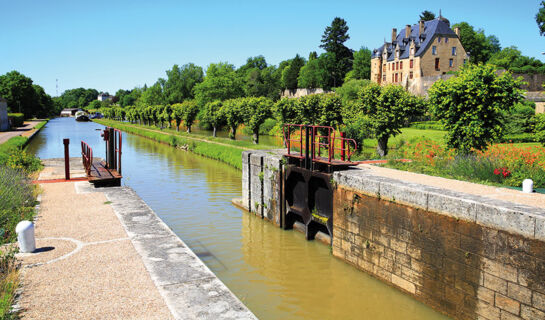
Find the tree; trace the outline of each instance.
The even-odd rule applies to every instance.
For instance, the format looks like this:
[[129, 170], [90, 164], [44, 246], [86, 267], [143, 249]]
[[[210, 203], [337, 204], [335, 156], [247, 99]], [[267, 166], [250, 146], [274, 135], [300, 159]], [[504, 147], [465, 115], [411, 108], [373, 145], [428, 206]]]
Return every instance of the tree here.
[[181, 105], [182, 114], [182, 118], [184, 122], [187, 129], [187, 133], [191, 133], [191, 128], [196, 118], [199, 111], [197, 104], [194, 100], [185, 100]]
[[371, 58], [372, 52], [367, 48], [363, 47], [354, 53], [354, 57], [353, 66], [352, 70], [347, 73], [344, 82], [348, 81], [352, 79], [370, 79], [371, 65]]
[[253, 97], [248, 98], [240, 99], [241, 108], [243, 113], [244, 122], [249, 128], [253, 134], [253, 142], [257, 145], [259, 142], [259, 129], [266, 119], [270, 117], [272, 113], [272, 107], [273, 103], [270, 99], [263, 97], [257, 98]]
[[458, 27], [460, 30], [460, 40], [464, 48], [469, 54], [471, 62], [476, 64], [481, 63], [486, 63], [493, 54], [501, 50], [497, 37], [491, 35], [487, 37], [482, 29], [475, 31], [473, 26], [469, 25], [466, 21], [453, 25], [453, 28]]
[[312, 52], [307, 63], [300, 70], [298, 78], [298, 87], [303, 88], [324, 88], [327, 84], [327, 77], [326, 70], [322, 69], [319, 59], [315, 56], [316, 52]]
[[181, 104], [177, 103], [179, 104], [174, 104], [171, 106], [172, 110], [172, 117], [175, 121], [176, 126], [176, 130], [179, 131], [179, 128], [183, 119], [183, 109], [182, 104]]
[[32, 79], [16, 71], [12, 71], [0, 76], [0, 96], [7, 100], [8, 107], [11, 112], [23, 113], [25, 118], [36, 117], [34, 116], [41, 117], [49, 115], [54, 112], [54, 106], [53, 101], [50, 96], [46, 94], [42, 87], [33, 84]]
[[297, 89], [298, 85], [298, 79], [300, 70], [305, 64], [305, 60], [297, 54], [289, 63], [289, 65], [284, 68], [283, 67], [281, 79], [282, 87], [289, 90], [293, 90]]
[[187, 99], [194, 99], [193, 89], [195, 85], [203, 81], [203, 71], [201, 67], [191, 63], [182, 66], [181, 68], [175, 64], [172, 69], [166, 71], [167, 77], [164, 88], [165, 97], [167, 102], [171, 104], [176, 103], [180, 103]]
[[194, 88], [195, 98], [199, 105], [203, 106], [210, 102], [217, 100], [225, 100], [240, 97], [244, 95], [243, 86], [242, 88], [243, 81], [235, 71], [234, 66], [231, 64], [222, 62], [215, 64], [210, 64], [208, 68], [203, 82], [196, 84]]
[[221, 126], [225, 121], [225, 120], [221, 111], [223, 105], [222, 102], [217, 100], [217, 101], [210, 102], [205, 105], [201, 116], [201, 120], [207, 123], [212, 126], [213, 130], [213, 137], [216, 137], [217, 132], [217, 128]]
[[139, 105], [145, 106], [156, 105], [164, 104], [166, 99], [165, 99], [163, 91], [162, 83], [161, 78], [153, 85], [144, 90], [141, 95], [136, 102]]
[[436, 16], [435, 15], [435, 14], [430, 11], [426, 10], [420, 14], [419, 19], [422, 21], [427, 21], [434, 20]]
[[520, 87], [522, 81], [514, 78], [507, 72], [497, 76], [495, 66], [489, 65], [469, 65], [464, 67], [459, 71], [457, 76], [444, 81], [440, 80], [434, 83], [429, 91], [431, 109], [434, 115], [441, 121], [448, 132], [446, 138], [448, 147], [457, 149], [458, 153], [467, 154], [475, 150], [481, 150], [486, 148], [488, 144], [500, 138], [503, 133], [503, 127], [502, 114], [511, 109], [514, 104], [522, 100]]
[[337, 17], [332, 22], [331, 26], [326, 27], [322, 38], [320, 47], [326, 51], [335, 55], [335, 65], [331, 70], [327, 70], [332, 74], [332, 81], [331, 86], [336, 87], [342, 85], [345, 75], [352, 67], [353, 54], [351, 49], [350, 49], [343, 44], [350, 38], [348, 34], [348, 27], [344, 19]]
[[243, 111], [241, 101], [241, 99], [231, 99], [224, 101], [220, 111], [222, 115], [230, 129], [229, 135], [230, 139], [235, 139], [236, 135], [236, 131], [239, 125], [240, 125], [244, 122]]
[[377, 84], [372, 83], [362, 89], [360, 93], [360, 109], [363, 114], [368, 116], [369, 123], [374, 135], [378, 139], [377, 153], [381, 156], [387, 155], [388, 151], [388, 139], [392, 136], [399, 134], [401, 129], [409, 118], [423, 113], [425, 104], [422, 98], [414, 96], [407, 92], [403, 87], [396, 85], [389, 85], [382, 87]]
[[535, 17], [539, 30], [541, 36], [544, 36], [545, 34], [545, 1], [541, 1], [539, 10]]

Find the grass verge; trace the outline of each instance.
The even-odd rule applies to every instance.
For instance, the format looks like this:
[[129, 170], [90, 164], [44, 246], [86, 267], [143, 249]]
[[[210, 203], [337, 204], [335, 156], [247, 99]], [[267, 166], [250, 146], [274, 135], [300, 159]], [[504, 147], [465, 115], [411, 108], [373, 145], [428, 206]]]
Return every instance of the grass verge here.
[[[237, 145], [227, 143], [228, 139], [217, 138], [209, 139], [202, 139], [202, 136], [194, 137], [189, 137], [188, 133], [168, 132], [162, 131], [158, 129], [151, 129], [146, 126], [142, 126], [115, 121], [107, 120], [95, 120], [97, 123], [119, 129], [126, 132], [148, 138], [156, 141], [185, 149], [199, 155], [221, 161], [230, 165], [240, 170], [242, 169], [242, 152], [247, 148]], [[244, 143], [244, 141], [237, 141], [240, 143]], [[255, 146], [251, 142], [250, 145]]]

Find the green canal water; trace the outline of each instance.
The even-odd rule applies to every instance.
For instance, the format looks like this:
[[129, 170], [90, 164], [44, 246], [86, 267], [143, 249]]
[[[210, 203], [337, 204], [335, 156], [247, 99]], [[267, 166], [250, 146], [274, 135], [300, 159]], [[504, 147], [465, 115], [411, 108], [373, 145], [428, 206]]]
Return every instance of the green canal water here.
[[[136, 136], [123, 134], [123, 184], [133, 188], [180, 238], [184, 240], [207, 265], [260, 319], [447, 319], [439, 313], [332, 256], [329, 247], [319, 243], [305, 241], [304, 236], [298, 232], [279, 229], [268, 223], [231, 205], [231, 199], [241, 195], [241, 172], [217, 161], [205, 158]], [[50, 121], [46, 126], [29, 144], [28, 150], [43, 158], [57, 158], [63, 156], [62, 138], [71, 138], [70, 153], [73, 157], [80, 156], [80, 140], [84, 140], [93, 148], [95, 156], [104, 157], [104, 145], [97, 130], [104, 127], [94, 123], [78, 123], [72, 118], [58, 118]]]

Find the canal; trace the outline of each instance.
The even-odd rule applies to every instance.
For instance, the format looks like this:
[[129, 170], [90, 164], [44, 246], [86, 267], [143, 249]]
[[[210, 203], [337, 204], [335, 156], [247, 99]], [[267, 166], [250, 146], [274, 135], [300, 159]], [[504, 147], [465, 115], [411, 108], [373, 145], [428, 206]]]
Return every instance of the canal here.
[[[241, 195], [241, 172], [217, 161], [205, 158], [140, 137], [123, 133], [123, 184], [133, 188], [180, 238], [184, 240], [207, 265], [260, 319], [443, 319], [444, 317], [430, 308], [347, 264], [332, 257], [329, 247], [319, 243], [305, 241], [304, 236], [298, 232], [282, 230], [263, 220], [231, 205], [231, 199]], [[95, 156], [104, 157], [104, 144], [99, 135], [103, 126], [93, 123], [78, 123], [72, 118], [58, 118], [50, 121], [46, 126], [29, 144], [28, 151], [42, 158], [59, 158], [63, 156], [62, 138], [71, 139], [70, 152], [72, 157], [80, 156], [79, 140], [84, 140], [93, 148]]]

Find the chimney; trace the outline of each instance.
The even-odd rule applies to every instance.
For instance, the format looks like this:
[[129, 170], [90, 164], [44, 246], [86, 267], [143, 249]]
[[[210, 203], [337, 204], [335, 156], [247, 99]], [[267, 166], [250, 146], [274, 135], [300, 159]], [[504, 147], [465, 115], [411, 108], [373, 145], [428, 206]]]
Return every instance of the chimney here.
[[459, 27], [455, 27], [454, 31], [457, 36], [460, 37], [460, 31]]
[[422, 19], [419, 23], [419, 36], [423, 34], [424, 32], [424, 22]]
[[394, 28], [392, 30], [392, 44], [395, 40], [396, 42], [397, 34], [397, 30], [398, 29]]
[[411, 25], [406, 25], [405, 32], [405, 38], [410, 38], [411, 34]]

